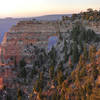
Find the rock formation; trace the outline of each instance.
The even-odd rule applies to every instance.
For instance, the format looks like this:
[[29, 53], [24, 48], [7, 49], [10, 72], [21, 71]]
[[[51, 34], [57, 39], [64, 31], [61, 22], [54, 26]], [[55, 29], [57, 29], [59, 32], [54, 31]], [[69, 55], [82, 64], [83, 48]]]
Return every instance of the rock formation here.
[[46, 47], [44, 48], [48, 47], [48, 38], [52, 36], [58, 36], [58, 32], [59, 32], [63, 33], [67, 31], [67, 29], [66, 28], [62, 26], [60, 30], [60, 26], [59, 28], [60, 23], [58, 26], [58, 21], [40, 21], [33, 20], [29, 21], [21, 21], [16, 25], [12, 26], [10, 30], [6, 33], [5, 32], [4, 38], [1, 45], [3, 52], [4, 58], [7, 59], [11, 58], [15, 59], [15, 57], [18, 62], [24, 54], [25, 56], [25, 52], [22, 51], [29, 45], [36, 45], [42, 47]]

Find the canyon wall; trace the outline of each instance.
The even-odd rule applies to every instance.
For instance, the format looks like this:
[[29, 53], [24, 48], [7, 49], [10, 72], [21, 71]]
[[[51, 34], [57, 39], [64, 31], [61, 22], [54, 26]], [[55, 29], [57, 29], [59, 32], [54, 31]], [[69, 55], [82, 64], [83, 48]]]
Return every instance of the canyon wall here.
[[[28, 21], [21, 21], [19, 22], [15, 25], [10, 28], [8, 32], [5, 33], [4, 38], [3, 40], [0, 48], [1, 54], [2, 59], [6, 59], [4, 60], [8, 61], [6, 60], [13, 57], [15, 59], [16, 59], [17, 63], [23, 56], [31, 56], [31, 53], [28, 53], [26, 48], [29, 46], [35, 46], [35, 45], [39, 47], [46, 48], [48, 48], [48, 38], [52, 36], [56, 36], [58, 37], [60, 32], [60, 34], [67, 33], [69, 29], [70, 30], [71, 30], [73, 26], [76, 21], [72, 22], [67, 20], [63, 21], [64, 20], [60, 21], [40, 21], [34, 20], [30, 20]], [[98, 34], [100, 34], [100, 23], [84, 21], [85, 22], [83, 22], [86, 27], [91, 29], [95, 31]]]
[[4, 59], [8, 59], [12, 57], [16, 58], [17, 61], [19, 61], [23, 56], [28, 55], [29, 55], [26, 51], [26, 53], [24, 52], [27, 46], [32, 45], [36, 45], [40, 47], [47, 48], [48, 46], [48, 38], [52, 36], [58, 36], [60, 31], [60, 33], [68, 32], [66, 31], [69, 30], [62, 25], [60, 27], [59, 21], [43, 21], [31, 20], [29, 21], [21, 21], [15, 25], [11, 27], [11, 28], [6, 34], [5, 32], [4, 38], [1, 45], [3, 51]]

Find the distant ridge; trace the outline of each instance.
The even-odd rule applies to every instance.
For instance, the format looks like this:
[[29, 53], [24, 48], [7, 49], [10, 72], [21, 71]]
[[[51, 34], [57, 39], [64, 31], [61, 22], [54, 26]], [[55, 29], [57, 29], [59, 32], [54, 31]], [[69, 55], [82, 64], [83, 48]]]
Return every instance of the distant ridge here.
[[35, 18], [38, 20], [61, 20], [62, 16], [69, 16], [70, 18], [71, 14], [56, 14], [54, 15], [48, 15], [37, 17]]

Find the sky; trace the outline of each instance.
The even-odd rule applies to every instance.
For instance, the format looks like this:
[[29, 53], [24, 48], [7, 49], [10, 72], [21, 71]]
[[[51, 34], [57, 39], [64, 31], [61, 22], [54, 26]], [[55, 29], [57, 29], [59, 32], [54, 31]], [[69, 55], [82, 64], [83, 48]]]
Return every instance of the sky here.
[[43, 15], [56, 14], [67, 14], [76, 13], [81, 11], [85, 11], [86, 9], [91, 8], [99, 10], [100, 6], [100, 0], [0, 0], [0, 18], [9, 17], [28, 17], [39, 16]]

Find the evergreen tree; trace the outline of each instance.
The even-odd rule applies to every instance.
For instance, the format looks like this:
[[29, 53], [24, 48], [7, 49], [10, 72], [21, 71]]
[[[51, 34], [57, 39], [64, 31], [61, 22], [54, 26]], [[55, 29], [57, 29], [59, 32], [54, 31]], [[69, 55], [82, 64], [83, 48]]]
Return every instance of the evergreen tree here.
[[80, 73], [80, 77], [82, 77], [86, 76], [86, 67], [85, 66], [81, 69]]
[[79, 67], [82, 67], [80, 68], [84, 67], [86, 62], [85, 63], [84, 58], [82, 54], [79, 59]]
[[94, 79], [95, 80], [96, 80], [99, 72], [98, 73], [97, 67], [98, 66], [94, 65], [92, 67], [92, 75]]
[[59, 38], [62, 42], [63, 38], [61, 32], [59, 32]]
[[88, 57], [88, 53], [86, 45], [84, 45], [84, 51], [83, 52], [84, 60], [87, 61]]
[[61, 94], [60, 100], [65, 100], [65, 94], [63, 90]]
[[95, 63], [96, 50], [96, 47], [94, 46], [90, 46], [89, 51], [89, 58], [91, 63]]
[[61, 69], [62, 73], [64, 71], [63, 64], [65, 62], [61, 61], [60, 60], [58, 67], [59, 68], [56, 70], [60, 71]]
[[43, 81], [43, 73], [41, 71], [39, 74], [39, 80], [42, 81]]
[[34, 86], [34, 90], [38, 92], [42, 90], [43, 88], [43, 81], [39, 79], [37, 80], [36, 81], [36, 82]]
[[54, 66], [51, 66], [49, 70], [50, 78], [53, 79], [54, 77]]
[[92, 91], [92, 86], [90, 82], [88, 82], [85, 86], [86, 91], [88, 95], [91, 95]]
[[65, 39], [64, 42], [64, 49], [63, 47], [64, 51], [64, 59], [66, 63], [68, 59], [68, 57], [67, 50], [68, 52], [67, 43]]
[[16, 68], [17, 66], [16, 55], [14, 58], [14, 64]]
[[18, 88], [17, 94], [18, 100], [22, 100], [22, 91], [19, 89]]
[[34, 75], [36, 72], [35, 73], [35, 68], [33, 68], [30, 75], [31, 79], [33, 79]]
[[60, 86], [62, 83], [64, 79], [64, 77], [62, 71], [58, 71], [57, 73], [57, 77], [58, 85]]
[[21, 77], [25, 79], [26, 79], [27, 75], [27, 73], [25, 67], [22, 69], [21, 68], [20, 77]]
[[75, 41], [79, 40], [78, 39], [78, 37], [77, 37], [80, 33], [80, 26], [79, 25], [75, 25], [72, 30], [71, 35], [71, 39]]
[[25, 67], [26, 63], [24, 59], [24, 57], [20, 62], [19, 64], [21, 69], [22, 68]]
[[73, 50], [72, 54], [73, 58], [73, 63], [77, 63], [78, 62], [79, 56], [77, 44], [75, 41], [73, 45]]
[[26, 79], [27, 75], [27, 73], [25, 67], [26, 63], [24, 59], [22, 59], [19, 64], [20, 66], [20, 70], [18, 76], [19, 77], [24, 78], [24, 81]]
[[60, 100], [60, 96], [59, 96], [58, 92], [54, 92], [56, 93], [52, 94], [51, 100]]
[[57, 57], [56, 53], [57, 53], [54, 47], [53, 46], [51, 50], [48, 54], [50, 58], [50, 62], [52, 66], [55, 66], [56, 64], [56, 55]]

